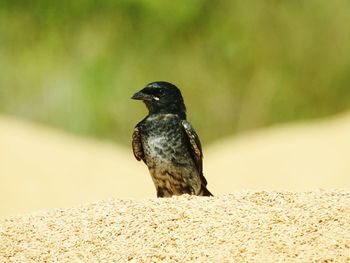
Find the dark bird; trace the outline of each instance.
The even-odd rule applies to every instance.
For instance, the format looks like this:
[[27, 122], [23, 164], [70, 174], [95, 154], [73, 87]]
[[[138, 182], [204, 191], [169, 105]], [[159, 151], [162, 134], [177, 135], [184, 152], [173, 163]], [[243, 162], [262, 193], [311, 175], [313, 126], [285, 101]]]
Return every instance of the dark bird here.
[[143, 120], [136, 125], [132, 137], [132, 146], [134, 154], [137, 160], [141, 160], [147, 165], [157, 192], [157, 197], [170, 197], [174, 195], [188, 194], [202, 196], [213, 196], [206, 187], [207, 183], [202, 171], [202, 147], [198, 136], [194, 129], [186, 119], [186, 108], [180, 91], [175, 85], [162, 81], [150, 83], [144, 88], [132, 96], [132, 99], [143, 101], [148, 109], [149, 113]]

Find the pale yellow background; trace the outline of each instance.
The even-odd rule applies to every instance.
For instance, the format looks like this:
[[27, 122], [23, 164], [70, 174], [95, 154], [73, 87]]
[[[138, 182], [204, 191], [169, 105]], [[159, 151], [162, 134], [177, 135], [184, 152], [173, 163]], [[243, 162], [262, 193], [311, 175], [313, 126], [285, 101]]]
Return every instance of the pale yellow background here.
[[[155, 198], [155, 190], [145, 165], [134, 159], [131, 149], [119, 146], [109, 142], [105, 142], [79, 137], [39, 125], [3, 116], [0, 119], [0, 217], [38, 210], [57, 207], [66, 207], [78, 204], [110, 198]], [[320, 188], [343, 188], [350, 187], [350, 114], [345, 114], [328, 119], [307, 123], [293, 124], [270, 128], [226, 139], [204, 148], [204, 170], [210, 191], [217, 195], [245, 189], [270, 190], [302, 190]]]

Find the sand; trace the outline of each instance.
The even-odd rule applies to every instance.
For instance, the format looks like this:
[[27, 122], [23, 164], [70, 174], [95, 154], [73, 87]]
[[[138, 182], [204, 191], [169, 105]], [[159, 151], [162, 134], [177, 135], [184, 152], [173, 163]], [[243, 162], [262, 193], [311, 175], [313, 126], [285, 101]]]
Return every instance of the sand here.
[[144, 199], [140, 200], [112, 199], [88, 204], [72, 208], [51, 210], [0, 220], [0, 262], [7, 262], [350, 262], [350, 190], [342, 190], [324, 191], [318, 190], [306, 192], [237, 192], [212, 198], [184, 196], [162, 199]]
[[[2, 201], [0, 208], [0, 242], [0, 262], [235, 262], [350, 262], [350, 114], [340, 116], [320, 121], [274, 127], [226, 139], [205, 147], [204, 171], [209, 183], [209, 188], [216, 196], [211, 198], [185, 196], [163, 199], [154, 199], [155, 191], [146, 168], [142, 163], [135, 161], [130, 148], [88, 138], [83, 138], [40, 125], [0, 115], [0, 197]], [[328, 190], [311, 190], [320, 187]]]

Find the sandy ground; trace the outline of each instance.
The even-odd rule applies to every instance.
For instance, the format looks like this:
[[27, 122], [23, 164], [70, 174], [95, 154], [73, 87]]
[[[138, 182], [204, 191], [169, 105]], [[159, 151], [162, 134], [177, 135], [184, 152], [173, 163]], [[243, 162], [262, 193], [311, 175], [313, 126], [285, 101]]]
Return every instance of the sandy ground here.
[[[118, 146], [112, 143], [79, 137], [32, 123], [0, 115], [0, 200], [7, 200], [0, 205], [0, 217], [38, 210], [59, 207], [66, 207], [88, 202], [110, 198], [147, 198], [155, 196], [155, 191], [146, 167], [134, 159], [131, 149]], [[247, 189], [266, 190], [306, 190], [320, 188], [330, 189], [350, 187], [350, 113], [328, 119], [309, 123], [294, 124], [266, 129], [224, 140], [215, 144], [204, 147], [204, 171], [209, 183], [209, 189], [216, 195]]]
[[350, 262], [350, 191], [335, 191], [289, 192], [237, 192], [233, 194], [210, 198], [185, 196], [161, 199], [123, 200], [108, 200], [68, 209], [59, 209], [0, 220], [0, 262], [7, 262], [221, 262]]

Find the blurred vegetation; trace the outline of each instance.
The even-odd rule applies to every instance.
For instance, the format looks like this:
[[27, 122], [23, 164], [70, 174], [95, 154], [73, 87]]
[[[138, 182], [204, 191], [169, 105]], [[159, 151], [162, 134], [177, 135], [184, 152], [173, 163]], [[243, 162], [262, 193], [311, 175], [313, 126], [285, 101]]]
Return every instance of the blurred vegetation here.
[[147, 113], [142, 103], [130, 100], [130, 96], [149, 82], [157, 80], [166, 80], [177, 84], [182, 90], [188, 110], [188, 116], [205, 143], [233, 133], [281, 122], [327, 116], [348, 109], [350, 104], [350, 2], [318, 0], [298, 1], [259, 0], [245, 1], [218, 0], [167, 1], [155, 0], [118, 0], [32, 1], [2, 0], [0, 4], [0, 112], [24, 117], [66, 129], [73, 132], [109, 139], [126, 144], [130, 144], [130, 135], [134, 125]]

